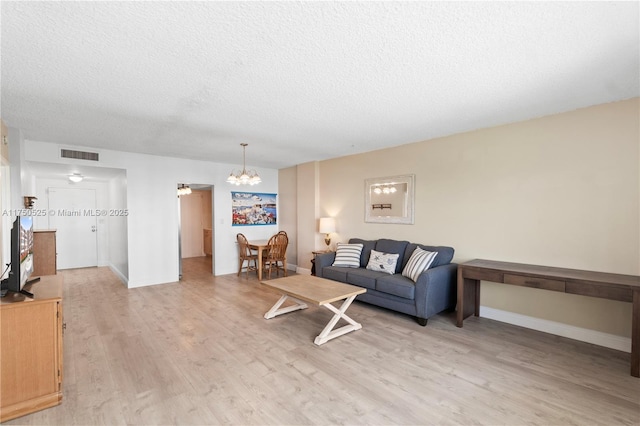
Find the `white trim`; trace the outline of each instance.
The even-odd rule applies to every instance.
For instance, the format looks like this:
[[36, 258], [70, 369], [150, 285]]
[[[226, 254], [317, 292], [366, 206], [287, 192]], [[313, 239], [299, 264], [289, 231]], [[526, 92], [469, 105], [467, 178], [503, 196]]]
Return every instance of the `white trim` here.
[[128, 280], [113, 264], [109, 263], [108, 266], [113, 273], [117, 275], [120, 280], [122, 281], [125, 286], [128, 286]]
[[631, 352], [631, 339], [625, 337], [569, 325], [501, 310], [484, 306], [480, 306], [480, 316], [486, 318], [511, 324], [556, 335], [601, 346], [629, 353]]
[[306, 268], [298, 267], [297, 266], [295, 270], [297, 274], [311, 275], [311, 270]]

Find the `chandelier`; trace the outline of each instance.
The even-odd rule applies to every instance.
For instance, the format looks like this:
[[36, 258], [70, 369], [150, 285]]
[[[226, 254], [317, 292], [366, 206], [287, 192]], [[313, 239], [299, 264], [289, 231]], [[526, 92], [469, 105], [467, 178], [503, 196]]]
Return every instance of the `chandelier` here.
[[177, 194], [178, 196], [191, 194], [192, 192], [191, 188], [188, 185], [182, 184], [181, 183], [177, 190]]
[[246, 149], [247, 143], [242, 143], [240, 144], [243, 148], [243, 167], [242, 171], [232, 172], [227, 179], [226, 182], [231, 184], [240, 185], [247, 185], [245, 184], [254, 185], [260, 183], [261, 179], [255, 170], [251, 170], [247, 171], [245, 165], [246, 153]]
[[390, 184], [386, 184], [382, 186], [376, 186], [372, 191], [376, 194], [391, 194], [396, 192], [397, 190], [394, 184], [388, 185]]

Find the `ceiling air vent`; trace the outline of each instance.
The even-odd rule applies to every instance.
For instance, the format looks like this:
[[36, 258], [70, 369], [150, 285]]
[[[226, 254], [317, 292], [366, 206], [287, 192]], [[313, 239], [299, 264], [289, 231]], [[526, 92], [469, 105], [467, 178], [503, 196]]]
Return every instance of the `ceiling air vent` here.
[[65, 149], [61, 149], [61, 157], [66, 158], [95, 161], [99, 161], [99, 154], [92, 152], [87, 152]]

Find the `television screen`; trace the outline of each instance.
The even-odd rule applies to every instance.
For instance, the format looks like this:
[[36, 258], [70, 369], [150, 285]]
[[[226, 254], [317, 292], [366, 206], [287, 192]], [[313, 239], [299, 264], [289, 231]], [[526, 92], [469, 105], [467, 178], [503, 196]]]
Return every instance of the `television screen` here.
[[20, 216], [20, 223], [19, 243], [20, 255], [20, 289], [22, 289], [30, 276], [33, 272], [33, 220], [32, 216]]

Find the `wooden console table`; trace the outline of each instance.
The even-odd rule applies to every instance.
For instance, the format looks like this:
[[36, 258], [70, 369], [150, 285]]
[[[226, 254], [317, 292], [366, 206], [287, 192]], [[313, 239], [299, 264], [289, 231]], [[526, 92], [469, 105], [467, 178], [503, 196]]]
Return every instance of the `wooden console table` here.
[[62, 388], [63, 368], [63, 313], [62, 309], [63, 281], [62, 275], [45, 276], [26, 289], [35, 295], [33, 299], [28, 298], [21, 294], [10, 292], [0, 300], [0, 383], [0, 423], [59, 404], [63, 396]]
[[493, 282], [555, 291], [633, 303], [632, 324], [631, 376], [640, 377], [640, 276], [626, 275], [551, 267], [477, 259], [458, 265], [457, 294], [457, 326], [462, 328], [464, 319], [472, 315], [479, 316], [480, 298], [480, 280]]

